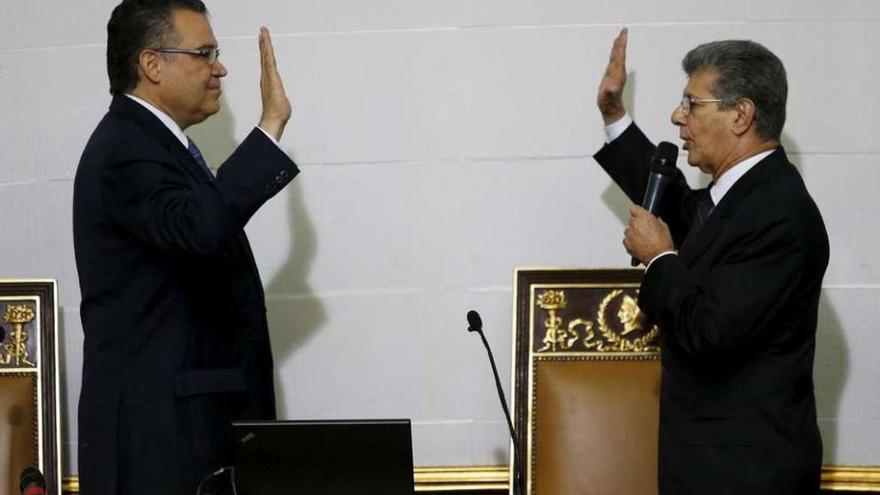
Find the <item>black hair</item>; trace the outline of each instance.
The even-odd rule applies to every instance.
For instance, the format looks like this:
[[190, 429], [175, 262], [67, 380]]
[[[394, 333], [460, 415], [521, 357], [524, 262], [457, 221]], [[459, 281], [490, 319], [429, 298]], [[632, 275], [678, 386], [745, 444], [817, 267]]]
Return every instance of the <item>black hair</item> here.
[[138, 59], [142, 50], [149, 47], [167, 46], [175, 42], [176, 33], [174, 29], [173, 12], [179, 9], [188, 10], [202, 14], [207, 14], [207, 8], [201, 0], [123, 0], [113, 11], [107, 26], [107, 68], [110, 84], [110, 93], [114, 95], [122, 94], [136, 87], [139, 78], [137, 69]]

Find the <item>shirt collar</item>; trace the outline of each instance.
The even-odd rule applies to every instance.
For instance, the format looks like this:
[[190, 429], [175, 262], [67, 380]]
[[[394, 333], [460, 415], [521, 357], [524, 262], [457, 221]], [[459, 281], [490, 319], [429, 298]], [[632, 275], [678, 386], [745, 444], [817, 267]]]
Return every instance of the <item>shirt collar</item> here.
[[189, 145], [189, 141], [187, 137], [173, 119], [150, 103], [131, 94], [126, 94], [124, 95], [140, 104], [157, 117], [177, 138], [186, 149]]
[[744, 175], [762, 160], [771, 154], [776, 149], [772, 149], [750, 157], [740, 162], [724, 172], [720, 178], [710, 187], [710, 194], [714, 205], [718, 205], [726, 194], [740, 178]]

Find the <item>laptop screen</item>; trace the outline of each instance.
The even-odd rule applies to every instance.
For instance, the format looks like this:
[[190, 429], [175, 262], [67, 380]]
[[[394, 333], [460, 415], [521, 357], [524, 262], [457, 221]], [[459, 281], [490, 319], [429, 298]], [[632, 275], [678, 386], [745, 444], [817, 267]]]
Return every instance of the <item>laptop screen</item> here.
[[410, 419], [394, 420], [330, 420], [233, 422], [236, 441], [235, 479], [239, 495], [294, 494], [359, 495], [412, 495], [414, 491], [411, 431]]

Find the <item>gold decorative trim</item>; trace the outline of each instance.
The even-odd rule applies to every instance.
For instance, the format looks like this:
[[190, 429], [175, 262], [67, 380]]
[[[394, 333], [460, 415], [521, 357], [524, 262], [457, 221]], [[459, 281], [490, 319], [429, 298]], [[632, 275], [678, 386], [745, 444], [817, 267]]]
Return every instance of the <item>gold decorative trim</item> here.
[[880, 492], [880, 467], [870, 466], [827, 466], [822, 468], [821, 485], [822, 490], [835, 491], [879, 492]]
[[62, 493], [66, 495], [72, 495], [79, 494], [79, 481], [78, 476], [69, 476], [62, 478]]
[[[509, 487], [508, 482], [508, 466], [463, 466], [461, 467], [418, 467], [414, 469], [415, 492], [484, 492], [488, 490], [507, 491]], [[880, 493], [880, 466], [824, 466], [822, 470], [821, 489], [827, 491], [851, 491]], [[79, 491], [79, 481], [77, 476], [68, 476], [63, 478], [62, 488], [65, 495], [77, 495]]]
[[428, 467], [414, 468], [415, 492], [441, 492], [457, 491], [466, 492], [491, 490], [508, 491], [509, 471], [507, 466], [472, 466], [470, 467]]
[[660, 359], [660, 355], [655, 352], [646, 353], [612, 352], [595, 353], [587, 352], [579, 352], [577, 353], [544, 353], [534, 356], [534, 361], [632, 361], [655, 360]]
[[[452, 491], [469, 492], [482, 492], [487, 490], [508, 491], [508, 468], [504, 466], [467, 466], [463, 467], [418, 467], [414, 469], [415, 492], [448, 492]], [[64, 495], [77, 495], [79, 491], [79, 481], [78, 476], [68, 476], [63, 478], [62, 488]]]
[[[472, 466], [470, 467], [426, 467], [414, 469], [415, 492], [463, 491], [508, 490], [508, 468], [504, 466]], [[74, 495], [79, 493], [79, 481], [78, 476], [68, 476], [63, 478], [62, 490], [65, 495]]]

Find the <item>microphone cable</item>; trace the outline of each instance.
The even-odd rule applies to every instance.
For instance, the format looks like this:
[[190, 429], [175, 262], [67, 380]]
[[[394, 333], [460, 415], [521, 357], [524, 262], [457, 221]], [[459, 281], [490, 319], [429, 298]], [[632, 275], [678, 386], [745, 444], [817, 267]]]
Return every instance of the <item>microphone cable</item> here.
[[[230, 479], [232, 490], [233, 495], [238, 495], [236, 485], [235, 474], [235, 470], [234, 466], [224, 466], [209, 474], [204, 477], [200, 482], [197, 488], [196, 495], [202, 495], [202, 488], [205, 482], [212, 478], [220, 475], [228, 471], [230, 474]], [[212, 495], [210, 494], [204, 494], [207, 495]]]

